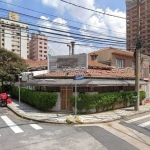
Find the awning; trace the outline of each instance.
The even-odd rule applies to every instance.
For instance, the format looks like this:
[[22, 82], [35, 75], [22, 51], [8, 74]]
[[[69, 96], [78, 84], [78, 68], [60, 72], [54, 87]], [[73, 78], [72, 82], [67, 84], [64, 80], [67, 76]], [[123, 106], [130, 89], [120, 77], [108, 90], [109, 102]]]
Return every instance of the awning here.
[[[98, 79], [100, 80], [94, 79], [96, 80], [93, 80], [87, 84], [89, 85], [104, 86], [135, 86], [135, 80], [123, 80], [115, 79], [117, 80], [113, 79]], [[142, 80], [140, 81], [140, 85], [146, 84], [146, 82]]]
[[[27, 85], [31, 85], [33, 86], [37, 85], [42, 86], [74, 86], [75, 84], [75, 83], [79, 86], [83, 86], [81, 87], [88, 86], [134, 86], [135, 84], [135, 80], [127, 80], [121, 79], [123, 80], [117, 79], [87, 79], [81, 80], [65, 79], [33, 79], [35, 80], [30, 80], [26, 82]], [[140, 80], [140, 85], [142, 85], [146, 84], [146, 82], [142, 80]]]

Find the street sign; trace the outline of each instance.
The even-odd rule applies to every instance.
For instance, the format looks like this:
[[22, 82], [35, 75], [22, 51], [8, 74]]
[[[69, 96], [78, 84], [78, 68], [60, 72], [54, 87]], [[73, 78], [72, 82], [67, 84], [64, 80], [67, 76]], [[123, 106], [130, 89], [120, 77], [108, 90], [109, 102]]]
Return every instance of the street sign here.
[[77, 80], [83, 80], [84, 78], [85, 77], [81, 75], [79, 76], [74, 76], [74, 78], [72, 79]]

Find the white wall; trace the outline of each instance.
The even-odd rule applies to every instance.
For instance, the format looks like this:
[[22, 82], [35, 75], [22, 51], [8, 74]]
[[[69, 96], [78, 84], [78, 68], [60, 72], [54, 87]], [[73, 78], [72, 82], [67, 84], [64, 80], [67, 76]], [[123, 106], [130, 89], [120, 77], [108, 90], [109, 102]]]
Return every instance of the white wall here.
[[[28, 80], [28, 75], [32, 73], [33, 73], [33, 77], [34, 76], [42, 74], [48, 73], [48, 70], [43, 70], [41, 71], [36, 71], [28, 72], [24, 72], [20, 73], [22, 74], [22, 81], [27, 81]], [[30, 76], [29, 76], [30, 79], [32, 77]]]
[[27, 45], [28, 42], [27, 37], [27, 31], [26, 34], [24, 30], [22, 33], [21, 31], [21, 56], [22, 58], [27, 59], [27, 54], [28, 56], [27, 50], [28, 52]]
[[4, 38], [4, 46], [7, 50], [11, 51], [12, 47], [12, 42], [11, 39], [12, 41], [11, 35], [12, 37], [11, 33], [12, 35], [12, 31], [8, 29], [5, 29]]

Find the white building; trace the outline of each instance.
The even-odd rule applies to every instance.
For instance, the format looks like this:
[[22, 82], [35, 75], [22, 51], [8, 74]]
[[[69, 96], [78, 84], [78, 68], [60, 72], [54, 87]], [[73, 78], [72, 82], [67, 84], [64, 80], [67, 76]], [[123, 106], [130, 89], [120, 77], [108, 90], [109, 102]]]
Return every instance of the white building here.
[[29, 34], [28, 25], [23, 23], [20, 23], [19, 20], [19, 15], [16, 13], [10, 12], [9, 15], [9, 19], [4, 19], [0, 18], [0, 47], [4, 47], [5, 48], [9, 51], [11, 51], [15, 53], [19, 56], [23, 58], [23, 59], [27, 59], [29, 54], [29, 50], [28, 46], [29, 40]]

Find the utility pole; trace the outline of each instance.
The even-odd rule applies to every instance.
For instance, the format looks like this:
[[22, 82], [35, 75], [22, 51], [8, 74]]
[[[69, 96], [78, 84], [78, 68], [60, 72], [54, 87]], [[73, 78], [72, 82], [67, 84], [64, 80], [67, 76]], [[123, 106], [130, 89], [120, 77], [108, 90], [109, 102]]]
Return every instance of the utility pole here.
[[137, 0], [137, 18], [138, 16], [137, 25], [137, 39], [136, 43], [135, 58], [135, 66], [136, 64], [135, 69], [135, 91], [137, 95], [137, 99], [135, 105], [135, 110], [138, 111], [139, 109], [139, 94], [140, 86], [139, 82], [141, 77], [140, 70], [140, 55], [141, 45], [140, 30], [140, 19], [141, 21], [140, 16], [140, 4], [141, 0]]

